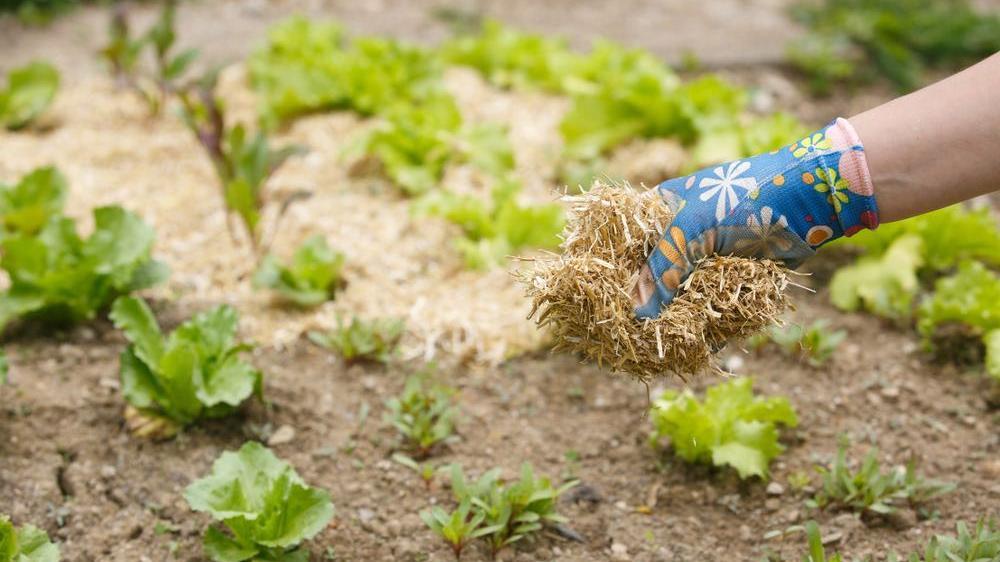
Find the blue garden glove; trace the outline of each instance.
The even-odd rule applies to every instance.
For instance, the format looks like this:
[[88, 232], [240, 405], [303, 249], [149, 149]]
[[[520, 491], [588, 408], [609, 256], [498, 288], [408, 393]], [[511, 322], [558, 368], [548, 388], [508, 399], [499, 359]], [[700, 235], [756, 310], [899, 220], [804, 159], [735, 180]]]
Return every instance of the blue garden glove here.
[[691, 175], [668, 180], [658, 186], [658, 193], [676, 215], [648, 259], [633, 293], [638, 318], [655, 318], [673, 298], [678, 288], [702, 258], [714, 254], [773, 259], [793, 268], [815, 253], [817, 247], [842, 236], [850, 236], [864, 228], [873, 229], [878, 226], [878, 212], [863, 147], [856, 132], [846, 119], [838, 118], [829, 125], [791, 145], [772, 152], [703, 169]]

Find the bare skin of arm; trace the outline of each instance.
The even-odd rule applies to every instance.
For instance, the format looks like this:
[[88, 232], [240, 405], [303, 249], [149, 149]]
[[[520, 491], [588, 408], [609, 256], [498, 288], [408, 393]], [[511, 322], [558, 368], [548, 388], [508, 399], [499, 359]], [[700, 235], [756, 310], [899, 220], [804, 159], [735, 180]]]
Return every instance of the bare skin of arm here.
[[924, 213], [1000, 189], [1000, 53], [995, 55], [957, 74], [925, 88], [849, 118], [864, 144], [881, 223], [892, 222]]

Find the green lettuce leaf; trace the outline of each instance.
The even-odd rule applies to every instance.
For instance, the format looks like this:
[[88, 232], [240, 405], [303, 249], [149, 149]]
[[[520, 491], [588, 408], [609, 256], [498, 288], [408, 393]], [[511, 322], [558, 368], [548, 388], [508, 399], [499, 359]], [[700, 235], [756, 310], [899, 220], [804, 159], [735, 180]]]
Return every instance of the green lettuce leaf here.
[[733, 467], [743, 479], [752, 476], [767, 478], [769, 462], [785, 449], [778, 441], [778, 423], [791, 427], [797, 426], [797, 415], [785, 397], [754, 397], [751, 378], [738, 378], [709, 388], [703, 401], [699, 401], [689, 389], [680, 394], [667, 390], [655, 404], [650, 415], [655, 429], [651, 439], [656, 442], [668, 437], [675, 453], [685, 461]]
[[267, 256], [253, 276], [254, 287], [272, 289], [285, 299], [299, 306], [306, 307], [316, 306], [332, 298], [342, 282], [343, 254], [331, 250], [323, 236], [318, 235], [309, 239], [298, 248], [287, 266], [280, 264], [274, 256]]
[[11, 130], [23, 128], [39, 116], [52, 103], [59, 85], [59, 75], [57, 70], [49, 64], [42, 62], [33, 62], [25, 66], [14, 69], [8, 75], [6, 89], [0, 89], [0, 124]]
[[829, 285], [830, 297], [834, 305], [843, 310], [852, 311], [863, 309], [887, 318], [907, 318], [911, 315], [913, 301], [919, 288], [917, 272], [923, 262], [922, 239], [915, 235], [906, 235], [895, 240], [882, 256], [862, 258], [855, 264], [839, 269], [832, 278]]
[[59, 548], [49, 540], [47, 533], [31, 525], [27, 525], [17, 528], [12, 524], [7, 516], [0, 516], [0, 562], [58, 562], [60, 558]]
[[291, 466], [277, 458], [270, 450], [256, 442], [248, 442], [237, 452], [224, 452], [214, 464], [210, 475], [191, 484], [184, 492], [184, 496], [193, 510], [207, 513], [225, 525], [233, 536], [229, 539], [219, 530], [207, 532], [205, 539], [205, 549], [216, 561], [245, 560], [249, 558], [239, 558], [252, 550], [251, 557], [257, 556], [268, 559], [285, 555], [320, 532], [333, 516], [334, 509], [327, 492], [307, 486]]
[[150, 253], [155, 235], [152, 229], [133, 214], [116, 206], [99, 208], [94, 211], [95, 229], [87, 239], [80, 239], [70, 218], [53, 217], [35, 237], [20, 234], [2, 240], [3, 257], [0, 265], [11, 278], [11, 287], [0, 295], [0, 329], [17, 317], [56, 325], [68, 324], [91, 319], [119, 296], [163, 279], [166, 268], [150, 259]]
[[238, 318], [232, 307], [222, 306], [198, 314], [184, 323], [164, 338], [149, 307], [143, 300], [132, 297], [121, 297], [114, 303], [110, 317], [131, 343], [121, 356], [121, 373], [123, 395], [132, 406], [167, 418], [181, 425], [187, 425], [205, 417], [217, 417], [227, 415], [253, 394], [260, 394], [262, 374], [238, 356], [250, 346], [234, 344]]
[[1000, 329], [995, 329], [990, 331], [984, 336], [984, 340], [986, 348], [985, 364], [988, 375], [1000, 382]]
[[5, 233], [20, 234], [31, 236], [35, 235], [54, 217], [62, 212], [67, 193], [66, 179], [55, 167], [43, 167], [35, 170], [21, 178], [19, 182], [11, 187], [0, 184], [0, 219]]

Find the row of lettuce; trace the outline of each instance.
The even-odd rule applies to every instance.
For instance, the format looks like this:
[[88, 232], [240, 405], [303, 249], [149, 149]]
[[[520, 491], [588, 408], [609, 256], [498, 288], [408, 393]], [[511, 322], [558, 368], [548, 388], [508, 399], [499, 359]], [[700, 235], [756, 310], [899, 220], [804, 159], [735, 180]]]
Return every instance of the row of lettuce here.
[[975, 364], [985, 362], [986, 371], [1000, 382], [1000, 277], [995, 270], [1000, 264], [1000, 230], [987, 206], [971, 211], [959, 205], [899, 222], [883, 225], [877, 231], [866, 231], [837, 243], [860, 251], [862, 255], [857, 261], [836, 271], [829, 284], [830, 298], [834, 305], [846, 311], [864, 310], [903, 326], [915, 324], [927, 350], [944, 359]]

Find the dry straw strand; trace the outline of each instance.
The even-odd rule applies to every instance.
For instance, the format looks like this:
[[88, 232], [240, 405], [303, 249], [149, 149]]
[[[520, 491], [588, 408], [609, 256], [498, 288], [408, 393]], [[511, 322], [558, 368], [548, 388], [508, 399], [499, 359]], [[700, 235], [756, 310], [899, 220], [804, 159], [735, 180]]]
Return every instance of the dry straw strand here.
[[701, 260], [669, 307], [656, 320], [636, 320], [629, 292], [636, 279], [636, 274], [673, 215], [661, 198], [643, 194], [628, 185], [597, 184], [582, 194], [564, 197], [570, 216], [563, 234], [562, 253], [533, 259], [534, 267], [516, 273], [532, 303], [530, 317], [553, 332], [557, 348], [576, 352], [614, 371], [627, 373], [643, 382], [672, 374], [684, 379], [707, 370], [721, 372], [713, 357], [730, 339], [747, 337], [776, 322], [786, 306], [787, 270], [774, 261], [715, 255]]

